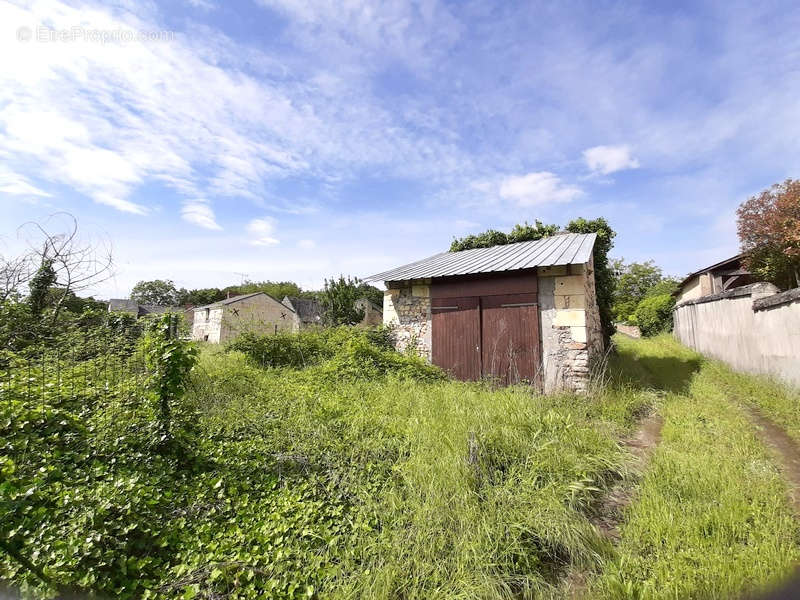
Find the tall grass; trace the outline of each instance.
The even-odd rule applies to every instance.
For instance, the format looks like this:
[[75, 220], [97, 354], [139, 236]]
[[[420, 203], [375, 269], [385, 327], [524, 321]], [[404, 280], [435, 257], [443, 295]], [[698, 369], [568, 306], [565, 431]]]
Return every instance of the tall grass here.
[[219, 439], [260, 439], [260, 451], [268, 456], [287, 456], [345, 488], [366, 527], [349, 538], [348, 552], [331, 558], [337, 567], [322, 584], [323, 596], [343, 598], [433, 598], [528, 597], [555, 594], [566, 569], [571, 565], [597, 567], [612, 551], [587, 518], [588, 508], [610, 483], [624, 474], [625, 456], [617, 442], [620, 432], [630, 427], [648, 397], [635, 394], [608, 394], [590, 398], [570, 395], [543, 397], [522, 386], [494, 391], [484, 385], [453, 382], [425, 382], [395, 377], [359, 381], [322, 378], [314, 368], [299, 371], [259, 368], [238, 352], [204, 357], [202, 367], [206, 375], [196, 393], [206, 428]]
[[[788, 576], [800, 559], [800, 529], [787, 503], [786, 485], [762, 444], [756, 438], [749, 422], [720, 384], [720, 368], [665, 337], [649, 341], [620, 340], [620, 360], [630, 363], [627, 373], [639, 378], [641, 386], [655, 386], [668, 392], [659, 408], [665, 420], [661, 442], [627, 512], [618, 554], [592, 586], [591, 595], [612, 598], [721, 598], [738, 597]], [[724, 379], [739, 379], [726, 372]]]

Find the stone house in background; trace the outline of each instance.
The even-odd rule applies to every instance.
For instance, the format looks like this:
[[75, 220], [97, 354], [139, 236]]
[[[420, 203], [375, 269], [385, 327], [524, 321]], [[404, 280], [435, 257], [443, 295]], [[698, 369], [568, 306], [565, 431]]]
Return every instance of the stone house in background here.
[[694, 272], [689, 275], [681, 282], [675, 295], [677, 304], [703, 297], [724, 292], [735, 288], [745, 286], [756, 282], [751, 274], [743, 265], [744, 254], [740, 254]]
[[363, 310], [364, 316], [358, 326], [365, 327], [371, 327], [381, 325], [383, 322], [383, 309], [365, 297], [355, 301], [355, 308], [358, 310]]
[[211, 304], [195, 308], [192, 330], [192, 340], [224, 343], [230, 341], [243, 332], [251, 332], [263, 335], [273, 333], [293, 331], [295, 315], [292, 309], [263, 292], [258, 292], [233, 297]]
[[367, 280], [385, 282], [383, 321], [395, 329], [397, 349], [412, 348], [460, 380], [475, 380], [485, 377], [495, 378], [505, 384], [527, 382], [547, 393], [561, 389], [584, 391], [588, 388], [591, 363], [603, 353], [603, 337], [595, 290], [593, 251], [596, 234], [563, 233], [539, 240], [456, 252], [446, 252], [372, 276]]
[[297, 332], [308, 327], [321, 326], [323, 322], [323, 311], [321, 303], [316, 298], [305, 298], [284, 296], [282, 304], [293, 311], [293, 326], [292, 331]]

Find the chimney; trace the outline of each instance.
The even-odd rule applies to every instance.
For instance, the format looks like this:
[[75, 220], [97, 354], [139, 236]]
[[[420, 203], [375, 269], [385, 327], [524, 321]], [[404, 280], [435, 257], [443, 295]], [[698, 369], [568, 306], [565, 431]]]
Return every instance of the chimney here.
[[230, 296], [231, 292], [229, 291], [227, 291], [227, 299], [230, 299]]

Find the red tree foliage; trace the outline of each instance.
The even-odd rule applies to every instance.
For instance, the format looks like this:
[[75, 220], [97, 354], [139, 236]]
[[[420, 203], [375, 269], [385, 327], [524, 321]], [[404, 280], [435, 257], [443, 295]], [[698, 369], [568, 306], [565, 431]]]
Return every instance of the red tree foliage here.
[[800, 180], [789, 179], [780, 184], [776, 184], [744, 202], [738, 209], [738, 232], [743, 252], [748, 254], [746, 261], [748, 268], [761, 278], [774, 283], [780, 287], [800, 286]]

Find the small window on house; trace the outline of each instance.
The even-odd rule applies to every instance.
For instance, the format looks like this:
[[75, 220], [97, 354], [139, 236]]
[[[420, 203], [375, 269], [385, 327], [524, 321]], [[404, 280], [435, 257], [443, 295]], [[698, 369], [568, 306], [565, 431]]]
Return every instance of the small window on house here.
[[209, 321], [210, 317], [210, 309], [206, 308], [205, 311], [205, 321]]
[[209, 337], [209, 336], [210, 335], [206, 334], [203, 339], [205, 340], [203, 341], [208, 341]]

